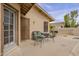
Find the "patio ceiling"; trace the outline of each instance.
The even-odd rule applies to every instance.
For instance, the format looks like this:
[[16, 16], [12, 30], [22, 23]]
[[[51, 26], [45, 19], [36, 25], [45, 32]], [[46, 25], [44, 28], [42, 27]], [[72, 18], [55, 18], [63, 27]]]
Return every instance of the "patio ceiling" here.
[[29, 11], [34, 4], [35, 3], [19, 3], [21, 7], [21, 13], [24, 15]]

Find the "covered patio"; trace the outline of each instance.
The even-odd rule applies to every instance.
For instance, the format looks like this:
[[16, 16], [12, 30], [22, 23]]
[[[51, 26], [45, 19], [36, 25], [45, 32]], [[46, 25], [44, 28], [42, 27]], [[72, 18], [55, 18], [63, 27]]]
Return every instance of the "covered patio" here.
[[18, 47], [17, 47], [13, 50], [7, 54], [4, 55], [11, 56], [70, 56], [74, 55], [72, 56], [79, 55], [79, 45], [78, 47], [79, 43], [79, 40], [74, 37], [78, 37], [76, 36], [69, 36], [71, 35], [65, 36], [61, 36], [57, 35], [55, 38], [55, 42], [51, 39], [49, 37], [49, 40], [44, 42], [41, 47], [38, 45], [34, 46], [33, 43], [35, 42], [31, 40], [27, 40], [21, 43], [22, 44]]

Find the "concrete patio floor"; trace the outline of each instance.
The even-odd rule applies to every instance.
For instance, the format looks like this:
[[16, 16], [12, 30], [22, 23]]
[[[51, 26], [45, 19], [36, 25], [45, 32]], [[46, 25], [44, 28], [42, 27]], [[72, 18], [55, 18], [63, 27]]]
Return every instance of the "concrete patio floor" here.
[[21, 43], [22, 44], [14, 49], [14, 50], [7, 54], [7, 56], [72, 56], [79, 55], [79, 39], [74, 39], [72, 38], [76, 36], [58, 36], [56, 37], [55, 38], [55, 43], [52, 39], [48, 39], [50, 40], [44, 42], [41, 47], [38, 45], [34, 46], [33, 44], [35, 43], [31, 40], [27, 40]]

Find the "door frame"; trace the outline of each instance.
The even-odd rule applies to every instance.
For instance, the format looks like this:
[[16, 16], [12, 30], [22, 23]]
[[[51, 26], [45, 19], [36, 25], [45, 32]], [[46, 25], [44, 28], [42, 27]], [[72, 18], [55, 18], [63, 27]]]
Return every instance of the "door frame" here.
[[4, 3], [2, 3], [1, 6], [2, 10], [1, 8], [1, 55], [4, 55], [5, 54], [4, 49], [4, 7], [10, 8], [16, 12], [16, 16], [15, 25], [15, 33], [16, 35], [15, 40], [17, 42], [15, 42], [17, 46], [19, 41], [18, 40], [17, 34], [18, 36], [18, 27], [17, 29], [18, 25], [18, 21], [19, 17], [18, 19], [19, 11], [12, 6], [8, 4]]
[[[8, 50], [7, 51], [12, 48], [16, 43], [15, 43], [15, 38], [16, 38], [15, 36], [17, 36], [15, 35], [15, 30], [16, 28], [15, 27], [17, 25], [15, 23], [16, 18], [15, 17], [16, 16], [16, 13], [12, 10], [10, 8], [4, 7], [5, 10], [3, 11], [8, 10], [9, 11], [9, 16], [7, 16], [9, 18], [9, 23], [5, 23], [3, 24], [5, 26], [5, 24], [7, 24], [9, 26], [9, 29], [7, 31], [10, 31], [8, 33], [9, 36], [7, 38], [9, 38], [7, 39], [8, 40], [8, 43], [7, 44], [4, 44], [4, 51]], [[11, 33], [10, 25], [13, 25], [13, 29], [12, 29], [13, 35], [12, 35], [12, 38], [13, 38], [12, 42], [10, 42], [11, 39], [10, 38], [11, 37], [11, 34], [10, 34]], [[10, 13], [13, 13], [13, 17], [12, 18], [13, 18], [13, 24], [10, 23], [10, 19], [11, 17], [10, 17]], [[5, 29], [4, 29], [4, 32], [6, 31]], [[5, 35], [4, 38], [5, 38]], [[4, 28], [5, 28], [5, 27]]]

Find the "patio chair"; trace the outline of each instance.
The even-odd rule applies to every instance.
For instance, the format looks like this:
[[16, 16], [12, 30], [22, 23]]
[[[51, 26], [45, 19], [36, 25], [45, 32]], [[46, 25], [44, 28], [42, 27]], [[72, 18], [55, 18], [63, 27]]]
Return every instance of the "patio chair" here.
[[43, 35], [44, 34], [39, 31], [33, 31], [32, 34], [32, 40], [34, 40], [34, 46], [38, 43], [40, 43], [42, 46], [43, 39], [46, 37]]
[[51, 31], [49, 35], [51, 39], [52, 37], [53, 41], [55, 41], [54, 38], [56, 37], [56, 33], [59, 33], [56, 31]]
[[45, 36], [45, 40], [43, 41], [49, 41], [49, 39], [50, 37], [48, 32], [44, 32], [43, 35]]

